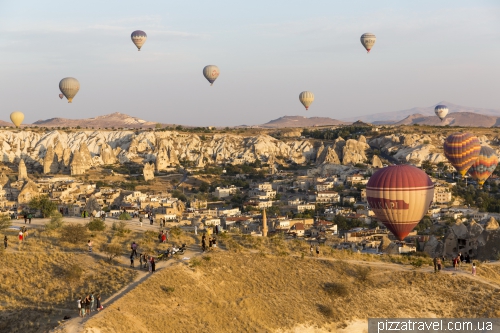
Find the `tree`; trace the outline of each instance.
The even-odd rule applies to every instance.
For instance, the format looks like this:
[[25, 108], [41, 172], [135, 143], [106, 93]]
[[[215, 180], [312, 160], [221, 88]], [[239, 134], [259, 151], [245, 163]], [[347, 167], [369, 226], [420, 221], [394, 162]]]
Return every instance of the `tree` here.
[[45, 224], [45, 229], [48, 230], [53, 230], [61, 228], [63, 225], [62, 215], [59, 212], [55, 211], [54, 211], [51, 216], [50, 221]]
[[91, 231], [101, 231], [105, 230], [106, 226], [103, 220], [99, 218], [94, 218], [88, 223], [87, 224], [87, 228]]
[[52, 212], [56, 210], [57, 209], [57, 205], [49, 199], [49, 197], [45, 195], [44, 195], [33, 198], [28, 205], [30, 209], [39, 210], [40, 210], [44, 218], [50, 216]]
[[119, 244], [115, 243], [110, 243], [112, 244], [103, 244], [101, 248], [102, 251], [106, 253], [109, 262], [110, 262], [116, 257], [122, 254], [122, 248]]
[[78, 224], [72, 223], [71, 224], [65, 225], [62, 229], [61, 235], [61, 239], [69, 243], [76, 244], [80, 243], [81, 242], [85, 242], [87, 238], [87, 230], [86, 226]]

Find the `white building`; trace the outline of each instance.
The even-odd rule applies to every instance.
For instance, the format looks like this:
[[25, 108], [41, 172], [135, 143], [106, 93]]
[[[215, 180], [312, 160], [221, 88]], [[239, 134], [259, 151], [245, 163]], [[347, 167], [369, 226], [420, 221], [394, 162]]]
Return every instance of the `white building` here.
[[318, 203], [336, 203], [340, 201], [340, 196], [337, 192], [333, 191], [318, 191], [316, 195], [315, 201]]

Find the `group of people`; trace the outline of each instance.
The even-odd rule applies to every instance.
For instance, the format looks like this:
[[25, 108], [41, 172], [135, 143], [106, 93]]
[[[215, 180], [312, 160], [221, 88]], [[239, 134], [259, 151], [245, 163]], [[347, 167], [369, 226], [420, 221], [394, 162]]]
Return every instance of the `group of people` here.
[[163, 230], [159, 233], [158, 238], [158, 239], [160, 243], [165, 243], [169, 241], [169, 232], [168, 230], [164, 231]]
[[24, 221], [25, 225], [29, 220], [29, 224], [31, 224], [32, 216], [32, 214], [30, 213], [26, 214], [26, 212], [23, 217], [24, 217]]
[[150, 274], [155, 272], [156, 264], [155, 260], [153, 256], [149, 256], [146, 254], [138, 254], [137, 251], [138, 245], [135, 241], [131, 243], [130, 267], [135, 267], [134, 262], [134, 257], [136, 260], [139, 256], [140, 264], [139, 269], [145, 268], [146, 269], [150, 268], [149, 269]]
[[[19, 241], [20, 243], [26, 240], [28, 236], [28, 231], [26, 227], [24, 226], [22, 226], [20, 230], [18, 235]], [[7, 236], [5, 236], [4, 240], [4, 244], [6, 248], [7, 246]]]
[[[454, 270], [458, 270], [462, 263], [471, 263], [471, 260], [469, 254], [463, 255], [463, 254], [459, 252], [457, 256], [453, 257], [452, 262]], [[445, 258], [435, 257], [433, 260], [434, 267], [434, 271], [437, 272], [441, 271], [441, 270], [444, 265]], [[472, 262], [471, 274], [475, 276], [476, 274], [476, 263]]]
[[[319, 257], [320, 251], [319, 243], [316, 247], [316, 256]], [[312, 243], [310, 246], [310, 254], [311, 256], [315, 255], [313, 253], [314, 249]]]
[[[209, 237], [208, 240], [208, 249], [217, 247], [217, 239], [214, 237]], [[202, 249], [204, 253], [207, 249], [207, 245], [206, 234], [204, 233], [202, 237]]]
[[99, 311], [103, 309], [103, 307], [101, 303], [101, 297], [98, 293], [95, 297], [93, 292], [84, 297], [79, 297], [77, 301], [77, 304], [80, 318], [81, 317], [85, 317], [86, 315], [90, 315], [90, 312], [97, 311]]

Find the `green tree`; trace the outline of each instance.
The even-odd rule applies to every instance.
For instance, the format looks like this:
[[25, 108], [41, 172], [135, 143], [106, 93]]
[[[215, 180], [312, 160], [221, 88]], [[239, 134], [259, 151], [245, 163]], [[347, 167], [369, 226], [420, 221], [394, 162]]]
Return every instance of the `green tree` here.
[[55, 230], [61, 228], [63, 225], [62, 215], [59, 212], [55, 211], [51, 214], [50, 221], [45, 224], [45, 229], [48, 230]]
[[40, 210], [44, 218], [49, 216], [57, 209], [57, 205], [49, 199], [49, 197], [45, 195], [44, 195], [33, 198], [28, 205], [30, 209]]
[[2, 214], [0, 217], [0, 231], [9, 228], [11, 225], [11, 219], [9, 215]]

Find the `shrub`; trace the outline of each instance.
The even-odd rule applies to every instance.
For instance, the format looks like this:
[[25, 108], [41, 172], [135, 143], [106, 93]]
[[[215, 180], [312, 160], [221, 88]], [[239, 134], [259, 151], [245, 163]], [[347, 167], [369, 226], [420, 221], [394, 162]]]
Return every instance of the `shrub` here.
[[10, 227], [11, 225], [11, 220], [10, 216], [6, 215], [1, 215], [0, 220], [0, 230], [6, 229]]
[[357, 279], [361, 282], [367, 282], [369, 279], [369, 275], [371, 271], [370, 267], [356, 266], [355, 271], [355, 275]]
[[48, 230], [53, 230], [60, 229], [63, 225], [62, 215], [58, 212], [53, 212], [49, 221], [45, 225], [45, 229]]
[[190, 263], [190, 267], [194, 268], [198, 266], [201, 266], [202, 265], [202, 261], [198, 259], [192, 259]]
[[85, 226], [91, 231], [101, 231], [105, 230], [106, 226], [103, 220], [99, 218], [94, 218]]
[[125, 212], [121, 213], [119, 216], [119, 220], [131, 220], [131, 218], [130, 214], [129, 214]]
[[170, 230], [170, 234], [173, 236], [180, 236], [182, 233], [182, 229], [176, 226], [177, 227], [172, 227]]
[[116, 232], [116, 235], [121, 237], [128, 233], [132, 232], [131, 231], [130, 229], [126, 228], [126, 223], [122, 221], [118, 222], [113, 222], [112, 226], [112, 230]]
[[331, 283], [325, 283], [323, 289], [330, 295], [334, 295], [342, 297], [348, 296], [349, 292], [348, 288], [344, 283], [340, 282], [333, 282]]
[[110, 243], [112, 244], [102, 244], [101, 249], [106, 255], [108, 259], [109, 263], [110, 262], [116, 257], [122, 254], [122, 248], [119, 244], [115, 243]]
[[87, 230], [86, 226], [78, 224], [71, 223], [66, 225], [62, 228], [61, 237], [62, 240], [71, 243], [76, 244], [80, 242], [85, 242], [87, 239]]

